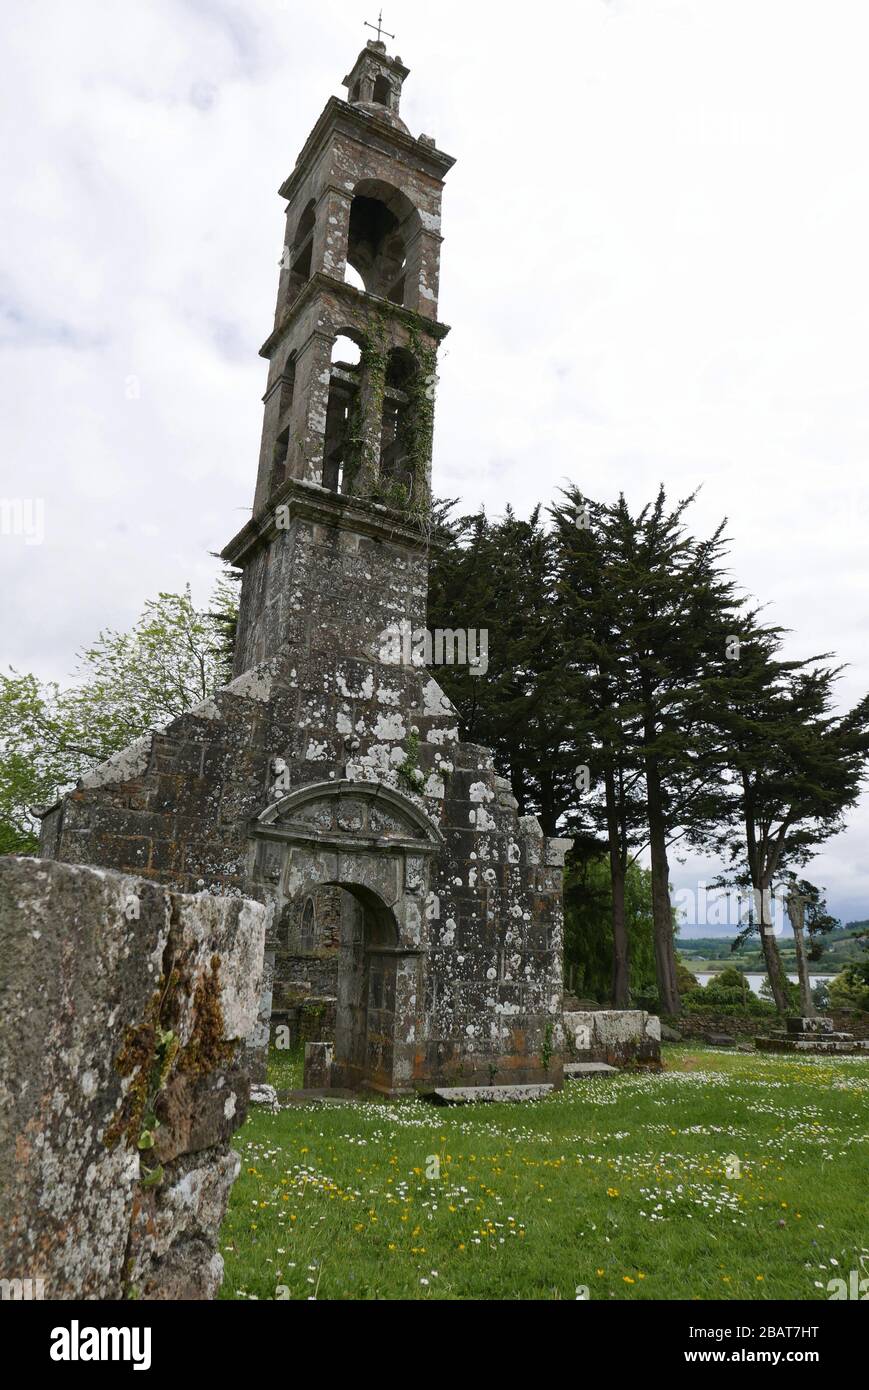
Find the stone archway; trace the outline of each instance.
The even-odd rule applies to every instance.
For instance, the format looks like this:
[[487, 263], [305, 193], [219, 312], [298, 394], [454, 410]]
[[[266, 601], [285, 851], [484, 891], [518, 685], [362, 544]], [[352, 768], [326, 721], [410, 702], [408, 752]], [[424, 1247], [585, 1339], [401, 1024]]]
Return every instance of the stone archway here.
[[381, 783], [340, 781], [304, 786], [273, 803], [253, 822], [251, 875], [259, 890], [282, 912], [285, 906], [318, 887], [338, 887], [353, 905], [342, 917], [334, 1082], [338, 1085], [368, 1088], [391, 1094], [411, 1091], [423, 1032], [422, 1019], [427, 977], [426, 909], [433, 860], [444, 844], [438, 829], [415, 800]]

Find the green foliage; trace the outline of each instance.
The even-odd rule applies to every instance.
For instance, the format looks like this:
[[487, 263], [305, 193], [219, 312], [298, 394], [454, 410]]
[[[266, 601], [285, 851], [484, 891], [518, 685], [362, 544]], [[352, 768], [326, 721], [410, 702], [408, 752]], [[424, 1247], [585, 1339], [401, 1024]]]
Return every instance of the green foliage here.
[[38, 822], [32, 810], [53, 801], [57, 783], [51, 758], [39, 757], [40, 743], [54, 744], [57, 737], [55, 722], [50, 719], [48, 703], [57, 687], [47, 687], [45, 695], [35, 676], [12, 673], [8, 676], [0, 673], [0, 841], [0, 854], [34, 854], [38, 846]]
[[566, 668], [564, 647], [559, 633], [552, 536], [543, 528], [539, 507], [523, 522], [508, 508], [503, 518], [493, 523], [483, 512], [452, 521], [441, 512], [430, 577], [428, 608], [428, 628], [486, 630], [490, 633], [488, 669], [484, 677], [472, 675], [466, 666], [438, 666], [435, 676], [460, 713], [464, 738], [493, 748], [498, 773], [508, 778], [521, 814], [538, 814], [545, 834], [556, 834], [558, 823], [575, 798], [572, 771], [575, 759], [565, 736]]
[[[785, 1000], [785, 1013], [799, 1015], [801, 1011], [800, 1002], [800, 996], [798, 984], [785, 977], [783, 981]], [[775, 1002], [775, 995], [768, 977], [761, 982], [760, 989], [760, 998], [765, 1001]]]
[[702, 985], [677, 952], [676, 965], [677, 981], [680, 997], [703, 989]]
[[[777, 879], [811, 857], [820, 843], [842, 826], [841, 816], [858, 793], [869, 750], [869, 696], [841, 718], [830, 713], [836, 672], [820, 659], [786, 662], [780, 655], [782, 632], [766, 624], [725, 568], [726, 542], [723, 525], [699, 540], [689, 532], [685, 518], [693, 497], [671, 505], [662, 486], [651, 504], [633, 512], [623, 495], [610, 504], [591, 500], [571, 485], [544, 528], [538, 507], [525, 522], [508, 510], [497, 522], [480, 513], [444, 522], [430, 582], [429, 627], [489, 629], [489, 673], [481, 680], [460, 666], [439, 668], [437, 678], [459, 710], [465, 738], [491, 746], [523, 814], [536, 813], [546, 834], [573, 833], [609, 855], [616, 993], [625, 994], [627, 946], [621, 924], [620, 883], [630, 862], [648, 847], [652, 872], [652, 920], [660, 997], [666, 1009], [679, 1008], [668, 883], [669, 852], [681, 841], [722, 857], [721, 883], [754, 888], [761, 902]], [[789, 999], [777, 941], [766, 932], [761, 939], [764, 965], [785, 1008]], [[600, 989], [604, 971], [600, 936], [586, 943], [573, 963]], [[808, 911], [810, 959], [820, 955], [820, 936], [830, 925], [819, 903]], [[576, 773], [587, 767], [591, 786], [577, 785]], [[752, 920], [743, 936], [761, 927]], [[590, 882], [590, 902], [600, 905]]]
[[[680, 940], [680, 953], [693, 970], [702, 970], [713, 962], [737, 959], [740, 968], [747, 972], [763, 972], [765, 968], [763, 954], [755, 937], [749, 937], [734, 951], [735, 938], [697, 938]], [[821, 968], [832, 973], [850, 961], [861, 959], [860, 943], [862, 932], [836, 926], [824, 935], [823, 942], [816, 942], [811, 936], [811, 923], [807, 920], [809, 928], [808, 955], [813, 962], [821, 961]], [[784, 969], [792, 974], [796, 969], [795, 946], [785, 934], [780, 940], [779, 949]]]
[[[604, 821], [605, 772], [610, 766], [620, 774], [615, 810], [644, 828], [640, 843], [648, 842], [654, 851], [658, 831], [669, 841], [690, 832], [699, 837], [715, 822], [721, 809], [721, 778], [728, 759], [724, 741], [704, 718], [707, 682], [726, 671], [725, 638], [745, 604], [723, 567], [723, 524], [709, 538], [698, 540], [687, 530], [685, 516], [693, 497], [671, 505], [662, 486], [652, 502], [634, 513], [622, 494], [613, 504], [594, 501], [572, 486], [553, 513], [558, 531], [558, 581], [573, 682], [575, 752], [591, 767], [596, 795], [583, 801], [581, 811]], [[583, 513], [587, 524], [576, 524]]]
[[713, 991], [712, 995], [707, 996], [708, 985], [699, 991], [688, 994], [683, 1002], [683, 1012], [690, 1014], [708, 1014], [766, 1018], [776, 1016], [778, 1012], [774, 1003], [769, 999], [762, 998], [749, 990], [743, 999], [732, 991], [725, 997]]
[[775, 1012], [775, 1007], [764, 999], [753, 993], [747, 976], [734, 966], [729, 966], [714, 974], [704, 987], [680, 960], [676, 960], [679, 973], [679, 987], [685, 1013], [715, 1013], [765, 1016]]
[[212, 654], [214, 665], [214, 687], [218, 688], [229, 683], [233, 677], [235, 651], [239, 612], [239, 588], [242, 576], [241, 571], [226, 567], [214, 586], [204, 618], [210, 623], [214, 644]]
[[409, 463], [415, 500], [421, 500], [432, 454], [434, 425], [435, 397], [434, 384], [436, 380], [437, 348], [423, 343], [416, 328], [411, 328], [410, 349], [416, 363], [416, 369], [405, 386], [408, 403], [406, 414], [407, 430], [402, 440], [403, 451]]
[[746, 975], [734, 966], [728, 966], [714, 977], [714, 981], [719, 989], [735, 989], [742, 992], [750, 990], [750, 984]]
[[360, 389], [356, 391], [346, 427], [343, 488], [349, 494], [355, 491], [360, 473], [370, 479], [376, 476], [378, 460], [374, 453], [374, 442], [366, 437], [366, 419], [381, 419], [383, 410], [387, 356], [387, 330], [383, 317], [379, 316], [359, 337], [360, 352], [359, 377], [368, 380], [370, 394], [366, 399]]
[[828, 989], [830, 1006], [835, 1009], [848, 1008], [869, 1011], [869, 961], [861, 964], [853, 963], [848, 965], [829, 982]]
[[403, 762], [397, 767], [397, 774], [399, 778], [411, 791], [419, 793], [424, 782], [424, 775], [419, 765], [420, 741], [418, 733], [410, 732], [404, 741], [403, 747], [405, 755]]
[[34, 674], [0, 673], [0, 853], [34, 854], [38, 844], [38, 809], [44, 809], [85, 773], [153, 727], [159, 727], [204, 700], [229, 677], [229, 644], [233, 640], [238, 589], [227, 577], [220, 578], [204, 611], [195, 607], [188, 586], [182, 594], [163, 593], [146, 603], [143, 613], [128, 633], [106, 630], [80, 654], [73, 682], [64, 688], [53, 682], [41, 683]]
[[552, 1023], [548, 1022], [545, 1027], [543, 1043], [541, 1049], [541, 1060], [544, 1071], [548, 1071], [549, 1066], [553, 1056], [553, 1046], [554, 1028]]
[[[859, 797], [869, 751], [869, 695], [843, 716], [834, 713], [836, 684], [842, 669], [828, 665], [829, 653], [803, 660], [782, 660], [779, 631], [759, 626], [752, 613], [743, 619], [739, 657], [726, 675], [709, 683], [707, 719], [726, 737], [730, 751], [729, 794], [710, 846], [727, 865], [717, 884], [753, 887], [761, 915], [766, 913], [770, 892], [779, 880], [800, 886], [794, 870], [814, 857], [820, 845], [843, 828], [843, 814]], [[775, 936], [762, 930], [763, 923], [755, 913], [738, 941], [758, 930], [772, 992], [782, 1012], [793, 1008], [792, 991], [787, 981]], [[833, 925], [818, 890], [802, 881], [809, 893], [807, 911], [813, 959], [820, 955], [818, 936]]]
[[[565, 977], [573, 992], [605, 1002], [610, 1001], [612, 980], [612, 887], [607, 857], [599, 851], [584, 853], [581, 848], [570, 852], [567, 859], [564, 886], [565, 935]], [[649, 871], [633, 863], [627, 870], [625, 890], [625, 914], [631, 962], [632, 991], [635, 996], [647, 996], [655, 990], [655, 967], [651, 933], [651, 892]]]
[[748, 1010], [755, 997], [746, 976], [732, 965], [713, 975], [701, 992], [705, 1005], [712, 1007], [730, 1005]]

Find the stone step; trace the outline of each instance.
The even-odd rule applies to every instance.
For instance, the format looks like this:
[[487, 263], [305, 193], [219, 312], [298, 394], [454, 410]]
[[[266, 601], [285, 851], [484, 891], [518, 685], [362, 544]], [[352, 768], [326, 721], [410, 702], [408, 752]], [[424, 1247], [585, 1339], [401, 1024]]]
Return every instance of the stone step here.
[[767, 1052], [798, 1053], [809, 1055], [848, 1055], [869, 1054], [869, 1039], [835, 1040], [831, 1041], [815, 1036], [802, 1040], [792, 1036], [783, 1038], [767, 1037], [757, 1037], [756, 1046], [758, 1050]]
[[303, 1088], [294, 1090], [282, 1090], [277, 1092], [277, 1100], [281, 1106], [300, 1106], [320, 1104], [327, 1105], [339, 1105], [352, 1104], [365, 1097], [346, 1089], [336, 1088]]
[[563, 1068], [564, 1077], [571, 1080], [603, 1075], [613, 1075], [618, 1074], [618, 1068], [605, 1063], [597, 1062], [576, 1062], [565, 1064]]
[[827, 1032], [820, 1034], [812, 1031], [806, 1032], [799, 1032], [792, 1030], [773, 1029], [768, 1036], [777, 1040], [790, 1041], [803, 1041], [823, 1044], [834, 1041], [853, 1041], [853, 1035], [846, 1032]]
[[554, 1092], [554, 1085], [542, 1084], [453, 1087], [440, 1087], [427, 1094], [427, 1098], [439, 1104], [445, 1105], [488, 1102], [519, 1102], [540, 1099]]
[[705, 1036], [705, 1041], [710, 1045], [720, 1047], [735, 1047], [736, 1041], [734, 1037], [726, 1034], [710, 1033]]

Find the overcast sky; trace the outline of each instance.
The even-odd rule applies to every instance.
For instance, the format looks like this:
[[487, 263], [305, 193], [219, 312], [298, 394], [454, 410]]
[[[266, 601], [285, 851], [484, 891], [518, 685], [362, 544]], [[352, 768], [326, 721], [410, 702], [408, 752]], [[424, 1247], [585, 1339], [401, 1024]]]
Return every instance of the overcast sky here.
[[[735, 574], [792, 633], [789, 650], [802, 656], [833, 647], [849, 668], [840, 688], [843, 705], [869, 689], [868, 457], [869, 453], [869, 181], [867, 171], [869, 14], [864, 0], [587, 0], [484, 4], [393, 0], [383, 17], [409, 67], [401, 115], [459, 160], [447, 179], [440, 316], [453, 326], [442, 356], [435, 449], [435, 492], [524, 513], [570, 478], [593, 496], [624, 492], [639, 506], [663, 479], [675, 498], [703, 484], [694, 524], [706, 530], [727, 514]], [[6, 0], [0, 21], [4, 57], [0, 351], [3, 395], [0, 497], [45, 499], [44, 543], [0, 535], [4, 664], [62, 680], [73, 670], [75, 652], [104, 626], [129, 627], [147, 598], [190, 582], [203, 600], [219, 567], [212, 558], [250, 514], [267, 365], [256, 355], [272, 324], [285, 204], [275, 194], [329, 95], [337, 94], [377, 12], [363, 0], [112, 0]], [[844, 918], [869, 917], [869, 807], [865, 803], [809, 871]], [[697, 862], [672, 867], [677, 886], [692, 885], [707, 869]]]

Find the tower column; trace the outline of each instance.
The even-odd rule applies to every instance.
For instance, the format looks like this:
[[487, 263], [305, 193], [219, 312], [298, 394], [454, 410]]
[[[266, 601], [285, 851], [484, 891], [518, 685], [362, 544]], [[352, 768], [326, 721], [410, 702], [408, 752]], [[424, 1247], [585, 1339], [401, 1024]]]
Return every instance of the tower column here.
[[317, 215], [312, 262], [326, 274], [343, 281], [345, 276], [352, 194], [331, 184], [324, 191], [317, 205]]
[[324, 447], [331, 375], [331, 354], [333, 341], [331, 334], [315, 329], [300, 350], [296, 360], [296, 384], [293, 407], [290, 418], [289, 461], [288, 469], [290, 476], [317, 483], [321, 483], [324, 459]]
[[420, 315], [435, 320], [437, 316], [441, 236], [420, 226], [409, 242], [407, 248], [406, 279], [407, 287], [406, 306]]
[[358, 470], [351, 490], [360, 494], [370, 493], [379, 478], [383, 419], [383, 404], [386, 376], [386, 359], [384, 351], [367, 352], [363, 350], [358, 405], [358, 417], [361, 427]]
[[294, 382], [294, 364], [290, 361], [273, 379], [264, 397], [264, 411], [260, 455], [254, 506], [254, 511], [258, 512], [266, 505], [272, 492], [286, 477], [288, 468], [290, 412], [293, 400]]

